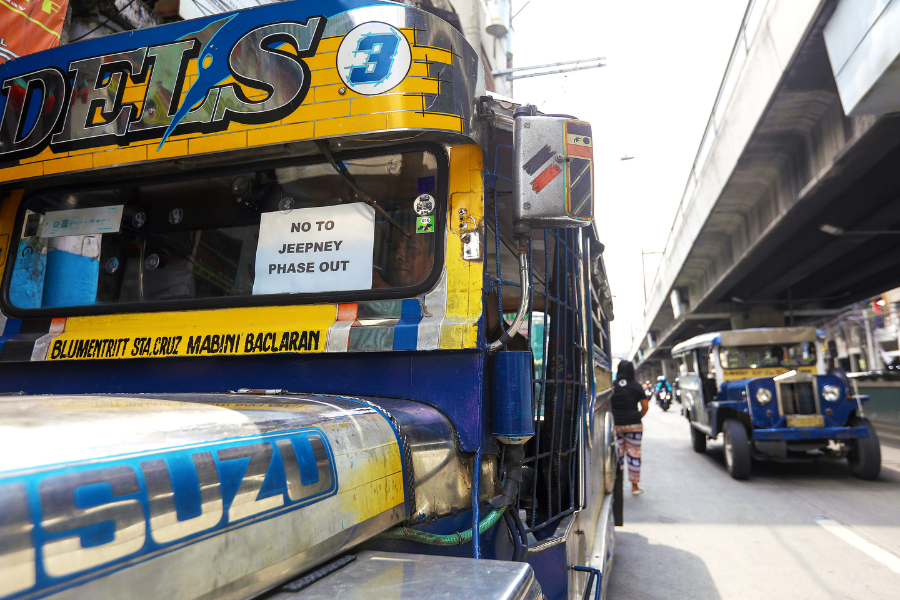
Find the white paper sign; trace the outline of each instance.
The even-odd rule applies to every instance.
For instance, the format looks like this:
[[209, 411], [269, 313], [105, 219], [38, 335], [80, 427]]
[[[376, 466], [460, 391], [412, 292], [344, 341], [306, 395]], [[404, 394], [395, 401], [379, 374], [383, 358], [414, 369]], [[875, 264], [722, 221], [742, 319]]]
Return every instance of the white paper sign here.
[[258, 248], [256, 256], [253, 294], [300, 293], [370, 289], [372, 284], [374, 233], [374, 209], [363, 202], [317, 208], [296, 209], [287, 213], [277, 212], [262, 213], [261, 217]]
[[49, 238], [88, 235], [119, 232], [120, 228], [124, 205], [56, 211], [50, 211], [46, 213], [40, 234], [40, 238]]

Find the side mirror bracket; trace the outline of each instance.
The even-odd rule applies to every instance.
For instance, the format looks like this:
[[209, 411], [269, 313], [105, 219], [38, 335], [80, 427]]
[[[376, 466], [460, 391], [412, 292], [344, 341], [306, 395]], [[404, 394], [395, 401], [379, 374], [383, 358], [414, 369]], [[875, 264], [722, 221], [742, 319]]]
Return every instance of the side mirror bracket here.
[[515, 209], [514, 222], [536, 229], [580, 227], [589, 225], [593, 218], [593, 138], [590, 124], [569, 117], [532, 116], [533, 107], [521, 107], [516, 110], [513, 133]]

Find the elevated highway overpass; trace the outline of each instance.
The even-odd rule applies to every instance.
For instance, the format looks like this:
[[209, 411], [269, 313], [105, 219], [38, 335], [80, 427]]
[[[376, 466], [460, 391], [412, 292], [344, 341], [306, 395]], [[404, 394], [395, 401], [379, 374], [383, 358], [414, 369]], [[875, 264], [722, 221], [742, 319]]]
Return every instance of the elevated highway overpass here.
[[668, 351], [677, 343], [698, 334], [721, 329], [799, 324], [827, 317], [848, 304], [900, 285], [900, 188], [900, 0], [756, 0], [750, 3], [672, 226], [657, 273], [649, 291], [642, 324], [629, 354], [645, 377], [674, 372]]

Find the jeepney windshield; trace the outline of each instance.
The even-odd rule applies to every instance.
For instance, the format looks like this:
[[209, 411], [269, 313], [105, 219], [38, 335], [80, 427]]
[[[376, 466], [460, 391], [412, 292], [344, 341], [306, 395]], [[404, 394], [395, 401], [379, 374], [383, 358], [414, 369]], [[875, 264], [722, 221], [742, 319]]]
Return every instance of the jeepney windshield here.
[[157, 180], [76, 191], [49, 191], [32, 195], [26, 201], [19, 245], [7, 290], [10, 303], [19, 309], [134, 304], [233, 297], [368, 291], [376, 298], [381, 290], [414, 289], [426, 282], [436, 269], [439, 168], [437, 155], [426, 150], [337, 159], [363, 190], [403, 228], [388, 223], [378, 211], [358, 197], [351, 185], [326, 162], [317, 162], [172, 180]]
[[720, 362], [723, 369], [760, 369], [776, 367], [794, 368], [815, 365], [817, 361], [816, 346], [814, 342], [805, 342], [792, 344], [776, 344], [761, 346], [722, 347], [719, 351]]

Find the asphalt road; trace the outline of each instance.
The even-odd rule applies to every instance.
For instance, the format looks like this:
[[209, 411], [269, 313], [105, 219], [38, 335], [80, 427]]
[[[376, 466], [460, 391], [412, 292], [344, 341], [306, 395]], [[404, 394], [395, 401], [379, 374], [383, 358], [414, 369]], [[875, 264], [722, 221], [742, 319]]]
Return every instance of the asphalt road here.
[[834, 599], [897, 600], [900, 596], [900, 448], [882, 444], [882, 471], [878, 481], [862, 481], [851, 477], [846, 461], [826, 461], [815, 463], [755, 463], [749, 481], [733, 481], [726, 471], [721, 439], [710, 443], [705, 454], [697, 454], [691, 449], [688, 424], [676, 403], [666, 414], [653, 404], [644, 420], [643, 462], [641, 479], [644, 495], [632, 496], [626, 480], [623, 527], [617, 527], [615, 555], [607, 595], [610, 600], [651, 600], [660, 599], [723, 600], [754, 599], [819, 600]]

